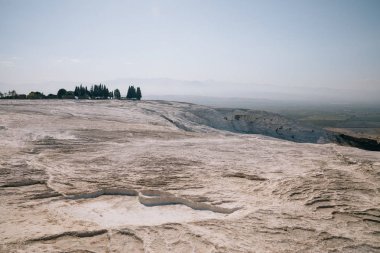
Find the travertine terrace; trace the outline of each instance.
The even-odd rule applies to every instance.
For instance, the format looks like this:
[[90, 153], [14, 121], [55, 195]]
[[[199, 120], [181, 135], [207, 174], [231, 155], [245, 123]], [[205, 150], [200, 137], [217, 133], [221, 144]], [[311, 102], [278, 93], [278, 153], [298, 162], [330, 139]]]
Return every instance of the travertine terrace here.
[[[380, 252], [380, 152], [373, 152], [332, 144], [298, 143], [266, 136], [228, 131], [222, 124], [235, 117], [218, 118], [213, 108], [184, 103], [160, 101], [65, 101], [56, 100], [23, 101], [2, 100], [0, 107], [0, 252]], [[324, 140], [316, 137], [318, 130], [307, 138], [295, 131], [292, 135], [301, 140]]]

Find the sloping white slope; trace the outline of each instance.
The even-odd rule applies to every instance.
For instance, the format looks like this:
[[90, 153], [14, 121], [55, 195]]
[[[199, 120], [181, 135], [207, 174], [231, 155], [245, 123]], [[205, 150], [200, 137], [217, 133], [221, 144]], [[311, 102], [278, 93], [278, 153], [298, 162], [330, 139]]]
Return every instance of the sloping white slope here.
[[240, 134], [239, 132], [268, 131], [269, 136], [279, 132], [287, 138], [294, 134], [297, 141], [318, 141], [323, 134], [296, 125], [278, 115], [252, 111], [210, 108], [191, 104], [160, 101], [10, 101], [0, 100], [0, 252], [379, 252], [380, 197], [380, 152], [372, 152], [329, 144], [298, 143], [254, 134]]

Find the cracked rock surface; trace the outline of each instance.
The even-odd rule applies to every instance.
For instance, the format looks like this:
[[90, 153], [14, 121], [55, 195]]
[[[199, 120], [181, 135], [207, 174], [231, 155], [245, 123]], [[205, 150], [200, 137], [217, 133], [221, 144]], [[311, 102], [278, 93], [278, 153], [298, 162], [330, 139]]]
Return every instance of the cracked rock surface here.
[[[380, 252], [380, 153], [329, 144], [296, 143], [260, 135], [232, 133], [224, 126], [226, 119], [212, 108], [184, 103], [161, 101], [23, 101], [1, 100], [0, 108], [0, 252]], [[301, 140], [319, 139], [317, 130], [305, 137], [306, 129], [297, 133], [297, 127], [292, 126], [292, 135]], [[277, 116], [272, 121], [269, 113], [263, 121], [271, 122], [282, 119]]]

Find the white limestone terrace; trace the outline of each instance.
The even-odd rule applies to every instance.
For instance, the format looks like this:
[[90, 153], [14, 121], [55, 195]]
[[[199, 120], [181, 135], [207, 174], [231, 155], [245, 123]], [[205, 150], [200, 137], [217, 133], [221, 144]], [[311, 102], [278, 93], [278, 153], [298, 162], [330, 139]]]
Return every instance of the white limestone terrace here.
[[[379, 252], [380, 210], [380, 152], [372, 152], [325, 142], [328, 138], [323, 131], [302, 126], [279, 115], [256, 111], [212, 108], [193, 104], [162, 101], [77, 101], [52, 100], [28, 101], [0, 100], [0, 252]], [[258, 132], [272, 136], [283, 134], [281, 139], [252, 133]]]
[[[157, 108], [153, 104], [153, 108], [149, 108], [151, 104], [145, 104], [141, 106], [149, 112], [159, 114], [164, 118], [178, 127], [188, 131], [200, 131], [209, 132], [210, 128], [234, 132], [237, 133], [260, 134], [282, 139], [298, 142], [323, 143], [330, 142], [332, 138], [331, 134], [319, 128], [303, 125], [299, 122], [287, 118], [278, 114], [264, 111], [242, 109], [220, 108], [207, 107], [193, 104], [183, 103], [173, 103], [176, 107], [175, 114], [172, 114], [170, 109], [165, 107], [164, 111]], [[164, 101], [154, 101], [157, 103], [167, 105], [172, 103]]]

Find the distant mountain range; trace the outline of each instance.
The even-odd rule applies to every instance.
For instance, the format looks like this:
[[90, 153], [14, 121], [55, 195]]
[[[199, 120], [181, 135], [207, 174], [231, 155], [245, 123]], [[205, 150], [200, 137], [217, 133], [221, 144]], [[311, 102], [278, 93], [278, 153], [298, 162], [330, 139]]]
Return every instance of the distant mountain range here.
[[194, 102], [203, 104], [212, 101], [216, 102], [223, 99], [223, 103], [238, 100], [244, 105], [246, 101], [254, 99], [256, 102], [263, 103], [270, 101], [275, 101], [285, 103], [293, 102], [322, 103], [327, 103], [331, 104], [340, 103], [378, 103], [380, 95], [380, 87], [373, 86], [360, 88], [330, 88], [322, 87], [318, 88], [303, 86], [305, 87], [264, 84], [224, 82], [211, 80], [199, 81], [188, 81], [165, 78], [120, 78], [122, 79], [104, 80], [100, 80], [97, 82], [74, 82], [70, 81], [66, 82], [46, 82], [14, 85], [10, 86], [4, 83], [0, 83], [0, 91], [7, 91], [13, 89], [20, 93], [24, 93], [35, 90], [41, 91], [45, 93], [56, 93], [59, 88], [72, 89], [78, 84], [89, 85], [100, 83], [105, 84], [112, 89], [119, 88], [124, 97], [129, 85], [141, 86], [144, 91], [143, 99], [170, 99], [182, 101]]

